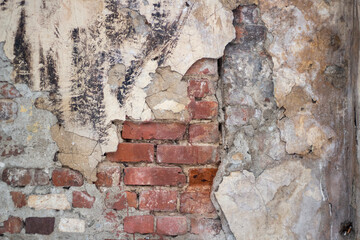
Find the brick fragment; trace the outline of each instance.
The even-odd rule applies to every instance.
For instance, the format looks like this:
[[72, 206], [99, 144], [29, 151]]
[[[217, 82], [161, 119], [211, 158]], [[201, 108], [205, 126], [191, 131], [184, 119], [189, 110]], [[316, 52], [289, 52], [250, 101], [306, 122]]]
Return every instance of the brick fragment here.
[[138, 140], [143, 139], [150, 140], [154, 139], [161, 140], [177, 140], [182, 139], [186, 130], [186, 125], [183, 123], [163, 123], [147, 122], [137, 123], [126, 121], [123, 126], [122, 135], [123, 139], [134, 139]]
[[75, 208], [92, 208], [95, 201], [95, 197], [91, 196], [85, 191], [74, 191], [73, 193], [73, 197], [72, 206]]
[[97, 187], [107, 187], [118, 186], [120, 183], [121, 169], [119, 165], [114, 163], [107, 162], [103, 162], [105, 163], [101, 163], [98, 167], [97, 174], [97, 180], [95, 183]]
[[2, 227], [0, 227], [0, 234], [8, 233], [12, 234], [16, 233], [20, 233], [23, 227], [23, 221], [19, 217], [9, 216], [9, 218], [4, 222]]
[[0, 81], [0, 98], [12, 98], [21, 97], [21, 95], [19, 91], [15, 88], [15, 86], [9, 83], [4, 81]]
[[0, 99], [0, 121], [13, 120], [17, 117], [18, 107], [17, 103], [14, 101], [7, 99]]
[[82, 186], [83, 184], [83, 178], [82, 174], [77, 171], [66, 168], [58, 168], [60, 169], [55, 169], [52, 173], [52, 181], [54, 186], [63, 186], [67, 187], [74, 186]]
[[218, 68], [217, 61], [216, 59], [204, 58], [195, 62], [188, 70], [185, 75], [216, 75], [218, 74], [217, 70]]
[[167, 185], [174, 186], [186, 183], [186, 176], [182, 173], [182, 169], [177, 167], [168, 168], [166, 167], [134, 167], [132, 168], [126, 168], [125, 171], [124, 183], [127, 185], [154, 185], [163, 186]]
[[20, 208], [21, 208], [27, 205], [26, 196], [26, 195], [21, 192], [10, 192], [13, 202], [15, 207]]
[[141, 216], [133, 216], [125, 217], [124, 220], [124, 231], [128, 233], [138, 233], [142, 234], [153, 233], [154, 231], [154, 217], [151, 215], [145, 215]]
[[27, 203], [30, 208], [34, 208], [36, 210], [49, 209], [62, 210], [66, 210], [71, 209], [70, 203], [69, 203], [65, 194], [48, 194], [46, 195], [30, 195], [28, 199], [28, 203]]
[[107, 153], [106, 157], [109, 161], [116, 162], [153, 162], [154, 158], [154, 146], [153, 144], [145, 143], [119, 143], [118, 147], [116, 152]]
[[181, 195], [180, 200], [180, 212], [183, 213], [199, 214], [214, 213], [215, 209], [211, 201], [210, 196], [210, 192], [186, 192]]
[[220, 233], [221, 229], [221, 224], [220, 220], [216, 219], [198, 218], [192, 218], [191, 221], [191, 233], [196, 234], [203, 234], [203, 233], [207, 234], [216, 235]]
[[140, 193], [139, 204], [139, 209], [142, 210], [165, 211], [172, 211], [176, 210], [177, 200], [177, 191], [163, 190], [146, 190], [148, 191], [143, 191]]
[[187, 146], [173, 145], [159, 145], [157, 149], [157, 162], [160, 163], [188, 164], [201, 164], [212, 163], [217, 162], [218, 158], [218, 154], [217, 147], [213, 146], [197, 146], [191, 145]]
[[6, 182], [9, 185], [13, 187], [23, 187], [27, 185], [46, 185], [49, 183], [49, 179], [48, 175], [44, 171], [40, 169], [24, 168], [19, 168], [16, 167], [12, 168], [5, 168], [2, 174], [2, 181]]
[[219, 129], [219, 125], [216, 123], [200, 123], [198, 124], [194, 124], [190, 125], [189, 130], [189, 141], [193, 143], [217, 143], [219, 140], [220, 134]]
[[189, 184], [188, 191], [191, 189], [195, 190], [197, 189], [201, 189], [201, 191], [210, 191], [213, 183], [213, 180], [216, 175], [217, 169], [215, 168], [197, 168], [193, 169], [189, 169]]
[[186, 217], [182, 216], [176, 217], [170, 217], [164, 216], [166, 217], [157, 217], [156, 229], [157, 227], [156, 233], [160, 235], [168, 235], [173, 236], [186, 234], [187, 232], [187, 222]]
[[189, 81], [188, 92], [188, 96], [191, 97], [198, 98], [202, 98], [206, 96], [212, 92], [211, 90], [212, 90], [210, 86], [209, 80], [205, 79], [192, 79]]
[[54, 230], [55, 218], [53, 217], [30, 217], [25, 219], [25, 230], [26, 234], [33, 234], [50, 235]]
[[107, 192], [105, 200], [105, 206], [110, 209], [118, 210], [122, 210], [127, 208], [130, 207], [137, 208], [137, 194], [133, 192], [127, 192], [129, 191], [125, 192], [117, 193], [111, 192]]
[[189, 112], [193, 119], [199, 119], [197, 120], [206, 119], [213, 119], [217, 117], [218, 111], [218, 103], [214, 101], [196, 101], [192, 100], [188, 106]]

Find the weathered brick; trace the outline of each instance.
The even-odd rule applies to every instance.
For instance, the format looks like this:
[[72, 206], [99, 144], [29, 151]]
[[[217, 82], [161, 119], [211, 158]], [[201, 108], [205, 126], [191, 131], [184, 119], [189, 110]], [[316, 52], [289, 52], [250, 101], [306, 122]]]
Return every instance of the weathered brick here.
[[220, 132], [219, 131], [219, 127], [217, 123], [201, 123], [197, 124], [194, 124], [190, 125], [189, 130], [189, 141], [193, 143], [215, 143], [219, 141]]
[[26, 196], [26, 195], [21, 192], [10, 192], [13, 202], [15, 207], [20, 208], [21, 208], [27, 205]]
[[145, 215], [141, 216], [133, 216], [125, 217], [124, 220], [124, 231], [128, 233], [139, 233], [143, 234], [152, 233], [154, 232], [154, 217], [150, 215]]
[[28, 201], [27, 203], [30, 208], [34, 208], [36, 210], [49, 209], [64, 210], [71, 209], [70, 203], [69, 203], [65, 194], [49, 194], [45, 195], [31, 195], [28, 197]]
[[62, 232], [68, 232], [81, 233], [85, 232], [85, 221], [80, 219], [70, 218], [61, 218], [59, 224], [59, 231]]
[[119, 165], [114, 163], [107, 162], [103, 162], [105, 163], [101, 163], [98, 167], [97, 174], [97, 180], [95, 183], [97, 187], [107, 187], [118, 186], [120, 183], [121, 169]]
[[53, 217], [30, 217], [25, 219], [25, 232], [28, 234], [33, 234], [50, 235], [54, 230], [55, 218]]
[[154, 185], [163, 186], [167, 185], [174, 186], [185, 183], [186, 179], [185, 175], [182, 173], [182, 169], [177, 167], [170, 168], [164, 167], [134, 167], [132, 168], [126, 168], [125, 171], [124, 183], [127, 185]]
[[125, 209], [129, 207], [137, 208], [137, 194], [133, 192], [120, 192], [122, 193], [107, 192], [105, 200], [105, 205], [107, 208], [117, 210], [121, 210]]
[[95, 201], [95, 197], [91, 196], [85, 191], [74, 191], [73, 193], [73, 197], [72, 206], [75, 208], [92, 208]]
[[186, 164], [198, 164], [213, 163], [218, 160], [218, 154], [217, 147], [213, 146], [197, 146], [191, 145], [187, 146], [173, 145], [159, 145], [157, 149], [157, 162], [162, 163]]
[[54, 186], [63, 186], [67, 187], [74, 186], [82, 186], [83, 184], [83, 178], [82, 174], [77, 171], [66, 168], [61, 168], [53, 170], [52, 175], [52, 181]]
[[189, 81], [188, 92], [188, 96], [191, 97], [198, 98], [202, 98], [206, 96], [211, 93], [212, 93], [209, 80], [205, 79], [192, 79]]
[[183, 123], [163, 123], [147, 122], [137, 123], [126, 121], [123, 126], [122, 135], [123, 139], [144, 139], [149, 140], [153, 139], [164, 140], [168, 139], [171, 140], [175, 140], [182, 139], [186, 130], [186, 125]]
[[33, 169], [19, 168], [16, 167], [12, 168], [5, 168], [2, 174], [2, 181], [6, 182], [9, 185], [13, 187], [23, 187], [27, 185], [47, 185], [49, 182], [49, 178], [47, 174], [43, 170], [39, 169]]
[[153, 144], [145, 143], [119, 143], [118, 147], [116, 152], [107, 153], [106, 156], [109, 161], [116, 162], [153, 162], [154, 158], [154, 146]]
[[157, 234], [162, 235], [168, 235], [173, 236], [178, 235], [182, 235], [187, 233], [187, 222], [186, 217], [182, 216], [174, 217], [169, 217], [165, 216], [163, 217], [157, 217], [156, 226], [157, 230], [156, 231]]
[[0, 99], [0, 121], [10, 120], [14, 120], [17, 116], [18, 106], [16, 102], [8, 99]]
[[0, 227], [0, 234], [7, 233], [13, 234], [16, 233], [20, 233], [23, 227], [23, 223], [22, 219], [21, 219], [17, 217], [9, 216], [9, 217], [5, 222], [4, 220], [3, 225], [4, 226]]
[[217, 70], [218, 70], [217, 60], [216, 59], [204, 58], [197, 61], [190, 67], [186, 73], [186, 75], [216, 75], [218, 74]]
[[15, 88], [15, 86], [9, 83], [4, 81], [0, 81], [0, 98], [12, 98], [21, 97], [21, 95], [19, 91]]
[[172, 211], [176, 210], [177, 200], [177, 191], [163, 190], [146, 190], [148, 191], [143, 191], [140, 193], [139, 204], [139, 209], [142, 210], [166, 211]]
[[204, 119], [213, 119], [217, 117], [218, 111], [218, 103], [214, 101], [196, 101], [192, 100], [188, 106], [189, 111], [193, 119], [199, 119], [197, 120]]
[[220, 233], [221, 229], [221, 224], [220, 220], [216, 219], [196, 218], [192, 218], [191, 221], [191, 233], [196, 234], [203, 234], [203, 233], [207, 234], [216, 235]]
[[214, 213], [215, 209], [211, 201], [210, 196], [210, 192], [186, 192], [181, 195], [180, 200], [180, 212], [183, 213], [199, 214]]
[[215, 168], [196, 168], [194, 169], [189, 169], [189, 185], [188, 190], [193, 189], [200, 189], [203, 191], [210, 191], [213, 183], [213, 180], [216, 175], [217, 169]]

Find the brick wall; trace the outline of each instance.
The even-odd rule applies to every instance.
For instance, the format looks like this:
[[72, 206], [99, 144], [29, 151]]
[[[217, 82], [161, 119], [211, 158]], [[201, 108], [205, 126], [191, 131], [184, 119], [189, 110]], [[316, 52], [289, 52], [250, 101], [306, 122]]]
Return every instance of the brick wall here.
[[[219, 164], [220, 133], [218, 119], [218, 104], [215, 94], [218, 77], [217, 68], [217, 60], [203, 59], [195, 63], [182, 79], [188, 82], [188, 93], [189, 103], [187, 107], [190, 117], [181, 121], [172, 119], [143, 122], [129, 120], [119, 123], [119, 132], [121, 139], [116, 152], [109, 152], [96, 169], [97, 182], [88, 183], [78, 171], [59, 166], [51, 169], [12, 167], [5, 168], [2, 173], [2, 181], [9, 186], [9, 199], [13, 200], [14, 215], [21, 212], [23, 217], [11, 216], [0, 225], [0, 234], [30, 234], [51, 235], [57, 232], [72, 234], [88, 234], [89, 229], [94, 232], [104, 230], [97, 230], [94, 221], [102, 221], [102, 228], [108, 231], [109, 239], [161, 239], [171, 236], [181, 236], [185, 239], [202, 239], [206, 236], [215, 236], [221, 232], [221, 224], [210, 198], [211, 187]], [[96, 216], [90, 215], [91, 211], [97, 212]]]

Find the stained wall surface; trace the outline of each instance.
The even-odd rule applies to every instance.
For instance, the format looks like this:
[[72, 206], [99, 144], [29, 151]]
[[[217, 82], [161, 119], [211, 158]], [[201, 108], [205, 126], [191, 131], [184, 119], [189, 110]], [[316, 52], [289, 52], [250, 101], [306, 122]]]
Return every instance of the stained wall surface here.
[[70, 1], [50, 0], [1, 0], [0, 5], [0, 189], [0, 238], [14, 239], [356, 239], [357, 229], [358, 174], [356, 156], [356, 114], [357, 58], [353, 53], [358, 51], [355, 3], [349, 0], [275, 0], [212, 0], [180, 1], [158, 0], [82, 0]]

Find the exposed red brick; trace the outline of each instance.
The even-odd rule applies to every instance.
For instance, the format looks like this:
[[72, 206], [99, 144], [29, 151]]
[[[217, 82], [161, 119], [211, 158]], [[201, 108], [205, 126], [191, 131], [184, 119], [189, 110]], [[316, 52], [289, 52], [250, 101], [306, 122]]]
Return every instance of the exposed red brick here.
[[202, 98], [206, 96], [211, 93], [211, 90], [209, 80], [205, 79], [198, 80], [194, 79], [193, 79], [189, 81], [188, 92], [189, 97]]
[[123, 139], [144, 139], [149, 140], [153, 139], [164, 140], [168, 139], [169, 140], [175, 140], [182, 139], [184, 134], [186, 130], [186, 125], [183, 123], [163, 123], [147, 122], [137, 123], [126, 121], [123, 126], [122, 135]]
[[193, 143], [215, 143], [219, 141], [220, 132], [218, 127], [219, 127], [217, 123], [202, 123], [198, 124], [194, 124], [190, 125], [189, 130], [189, 141]]
[[192, 100], [188, 106], [189, 111], [193, 119], [213, 119], [217, 117], [218, 111], [218, 103], [214, 101], [196, 101]]
[[216, 219], [212, 219], [200, 218], [202, 219], [196, 218], [192, 218], [191, 221], [191, 233], [196, 234], [201, 234], [205, 233], [207, 234], [216, 235], [220, 233], [221, 229], [221, 224], [220, 220]]
[[25, 219], [25, 230], [26, 234], [33, 234], [50, 235], [54, 230], [55, 218], [53, 217], [30, 217]]
[[157, 162], [162, 163], [186, 164], [198, 164], [213, 163], [218, 160], [218, 154], [217, 147], [213, 146], [197, 146], [191, 145], [187, 146], [173, 145], [159, 145], [157, 149]]
[[66, 168], [61, 168], [53, 170], [52, 175], [52, 181], [54, 186], [63, 186], [67, 187], [74, 186], [82, 186], [83, 184], [83, 176], [77, 171]]
[[23, 227], [23, 224], [22, 219], [21, 219], [17, 217], [9, 216], [8, 220], [7, 220], [4, 222], [2, 227], [0, 227], [0, 234], [8, 233], [12, 234], [16, 233], [20, 233]]
[[20, 208], [21, 208], [27, 205], [26, 196], [26, 195], [21, 192], [10, 192], [13, 202], [15, 207]]
[[121, 210], [131, 207], [136, 208], [137, 206], [137, 194], [133, 192], [120, 192], [122, 193], [107, 192], [105, 200], [105, 206], [110, 209]]
[[186, 73], [186, 75], [217, 75], [217, 70], [218, 68], [216, 59], [215, 59], [204, 58], [197, 61], [190, 67]]
[[1, 81], [0, 84], [0, 96], [2, 96], [4, 98], [12, 98], [21, 97], [21, 95], [19, 91], [11, 84], [7, 82]]
[[0, 99], [0, 120], [13, 120], [15, 119], [17, 115], [18, 107], [16, 102], [8, 99]]
[[236, 38], [235, 36], [235, 41], [238, 42], [243, 38], [246, 33], [244, 28], [245, 27], [241, 26], [236, 25], [235, 28]]
[[143, 234], [152, 233], [154, 232], [154, 217], [150, 215], [145, 215], [141, 216], [133, 216], [125, 217], [124, 220], [124, 231], [128, 233], [139, 233]]
[[95, 197], [91, 196], [85, 191], [74, 191], [73, 193], [73, 197], [72, 206], [75, 208], [92, 208], [95, 201]]
[[169, 217], [165, 216], [163, 217], [157, 217], [156, 229], [157, 227], [156, 233], [160, 235], [168, 235], [173, 236], [178, 235], [182, 235], [187, 233], [187, 222], [186, 217], [182, 216], [174, 217]]
[[210, 196], [210, 192], [186, 192], [181, 195], [180, 202], [180, 212], [183, 213], [199, 214], [214, 213], [215, 209], [211, 201]]
[[97, 180], [95, 183], [97, 187], [109, 187], [116, 186], [120, 184], [120, 180], [121, 170], [120, 166], [114, 163], [104, 163], [99, 165], [97, 173]]
[[177, 200], [177, 191], [163, 190], [146, 190], [148, 191], [143, 191], [140, 193], [139, 204], [139, 209], [142, 210], [166, 211], [172, 211], [176, 210]]
[[9, 185], [13, 187], [23, 187], [27, 185], [47, 185], [49, 181], [49, 177], [48, 176], [43, 170], [39, 169], [33, 169], [19, 168], [16, 167], [12, 168], [8, 168], [4, 169], [2, 176], [2, 181], [6, 182]]
[[191, 189], [200, 189], [203, 191], [210, 191], [213, 183], [213, 180], [216, 174], [217, 170], [216, 168], [196, 168], [194, 169], [190, 169], [189, 172], [189, 183], [188, 192], [190, 188]]
[[182, 173], [182, 169], [177, 167], [170, 168], [156, 167], [134, 167], [132, 168], [126, 168], [125, 171], [124, 183], [127, 185], [154, 185], [163, 186], [167, 185], [174, 186], [185, 183], [186, 179], [185, 175]]
[[113, 162], [153, 162], [154, 158], [154, 146], [153, 144], [145, 143], [119, 143], [118, 147], [116, 152], [107, 153], [106, 158], [107, 156], [107, 159]]

